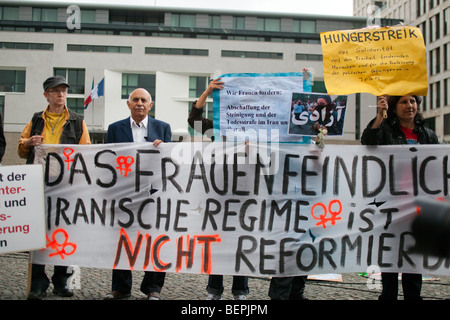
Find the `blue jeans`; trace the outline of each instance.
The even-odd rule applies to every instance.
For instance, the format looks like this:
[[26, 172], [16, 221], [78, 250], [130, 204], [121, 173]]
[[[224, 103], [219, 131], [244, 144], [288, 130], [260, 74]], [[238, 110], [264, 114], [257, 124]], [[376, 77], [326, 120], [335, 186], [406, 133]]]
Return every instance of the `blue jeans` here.
[[[249, 293], [248, 282], [248, 277], [244, 276], [233, 276], [233, 281], [231, 290], [233, 295], [246, 295]], [[223, 275], [210, 275], [208, 280], [208, 284], [206, 289], [208, 293], [213, 294], [221, 295], [224, 291], [223, 280]]]

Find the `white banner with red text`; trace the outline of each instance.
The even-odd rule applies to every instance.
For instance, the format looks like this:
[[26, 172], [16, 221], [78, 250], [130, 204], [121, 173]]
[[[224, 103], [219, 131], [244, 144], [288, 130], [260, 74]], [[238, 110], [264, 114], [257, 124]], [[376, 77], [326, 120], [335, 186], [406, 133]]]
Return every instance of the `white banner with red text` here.
[[384, 271], [450, 275], [448, 260], [412, 252], [415, 240], [411, 232], [411, 225], [419, 210], [415, 201], [419, 196], [447, 201], [450, 176], [448, 158], [450, 147], [446, 145], [394, 146], [326, 145], [322, 150], [313, 145], [286, 144], [168, 143], [154, 147], [150, 142], [94, 145], [45, 145], [38, 147], [36, 160], [44, 166], [45, 208], [47, 241], [45, 249], [33, 251], [32, 263], [42, 264], [187, 273], [262, 276], [286, 276], [331, 273], [362, 272], [375, 265]]

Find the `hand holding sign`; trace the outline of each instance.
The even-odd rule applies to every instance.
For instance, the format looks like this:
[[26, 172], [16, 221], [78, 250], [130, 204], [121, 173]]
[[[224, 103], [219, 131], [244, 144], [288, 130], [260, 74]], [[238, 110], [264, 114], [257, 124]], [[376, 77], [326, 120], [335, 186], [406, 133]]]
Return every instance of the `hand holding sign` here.
[[382, 114], [384, 119], [387, 118], [387, 112], [388, 106], [387, 97], [388, 96], [384, 95], [379, 97], [378, 96], [377, 105], [379, 112], [381, 109]]

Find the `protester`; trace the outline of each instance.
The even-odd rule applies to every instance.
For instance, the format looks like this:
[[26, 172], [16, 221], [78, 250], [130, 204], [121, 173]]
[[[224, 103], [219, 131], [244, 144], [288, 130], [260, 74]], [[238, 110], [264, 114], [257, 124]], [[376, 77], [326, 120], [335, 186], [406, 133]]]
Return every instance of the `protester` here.
[[[438, 138], [434, 131], [424, 126], [424, 120], [419, 111], [420, 97], [413, 95], [407, 95], [403, 96], [379, 96], [377, 104], [378, 111], [376, 117], [370, 121], [361, 138], [362, 145], [387, 145], [410, 144], [438, 144]], [[405, 300], [421, 300], [422, 274], [416, 274], [402, 273], [402, 286]], [[396, 300], [398, 295], [398, 273], [382, 273], [381, 275], [383, 288], [379, 300]], [[382, 117], [386, 111], [387, 117]]]
[[[148, 116], [148, 113], [153, 105], [152, 98], [149, 92], [143, 88], [138, 88], [131, 93], [127, 103], [131, 116], [109, 125], [106, 138], [106, 143], [149, 142], [156, 146], [163, 142], [171, 142], [171, 129], [169, 124]], [[131, 295], [132, 281], [132, 274], [131, 270], [121, 270], [115, 269], [112, 273], [112, 291], [106, 294], [105, 300], [111, 300], [127, 298]], [[158, 272], [146, 271], [141, 284], [140, 290], [147, 295], [148, 300], [160, 300], [160, 295], [165, 279], [165, 272]]]
[[[67, 92], [69, 86], [64, 77], [58, 76], [51, 76], [43, 82], [44, 95], [48, 102], [47, 108], [43, 111], [35, 113], [30, 121], [23, 130], [18, 145], [18, 155], [22, 158], [27, 159], [27, 164], [34, 163], [34, 147], [43, 144], [90, 144], [89, 132], [82, 116], [73, 112], [66, 106]], [[27, 299], [41, 299], [46, 296], [46, 291], [51, 283], [45, 273], [45, 265], [32, 264], [31, 275], [31, 286]], [[67, 285], [67, 279], [72, 274], [67, 274], [67, 266], [54, 266], [54, 273], [52, 277], [52, 282], [54, 286], [53, 293], [63, 297], [69, 297], [73, 296], [73, 292]]]
[[[211, 95], [214, 89], [222, 90], [224, 82], [220, 82], [221, 78], [216, 78], [218, 79], [211, 80], [208, 86], [199, 98], [193, 104], [188, 118], [188, 122], [191, 127], [199, 132], [206, 135], [214, 140], [212, 133], [213, 124], [212, 120], [203, 117], [204, 108], [208, 96]], [[224, 290], [223, 281], [223, 275], [209, 275], [207, 289], [207, 295], [206, 300], [220, 300]], [[248, 277], [244, 276], [233, 276], [232, 288], [231, 290], [235, 300], [245, 300], [246, 296], [249, 292], [248, 283]]]
[[208, 86], [202, 94], [197, 100], [193, 102], [191, 110], [188, 118], [188, 122], [191, 127], [200, 133], [205, 134], [214, 141], [214, 137], [212, 133], [213, 123], [211, 119], [205, 118], [203, 116], [204, 108], [207, 99], [209, 95], [211, 95], [214, 89], [222, 90], [224, 82], [220, 81], [222, 78], [216, 78], [218, 79], [211, 80]]

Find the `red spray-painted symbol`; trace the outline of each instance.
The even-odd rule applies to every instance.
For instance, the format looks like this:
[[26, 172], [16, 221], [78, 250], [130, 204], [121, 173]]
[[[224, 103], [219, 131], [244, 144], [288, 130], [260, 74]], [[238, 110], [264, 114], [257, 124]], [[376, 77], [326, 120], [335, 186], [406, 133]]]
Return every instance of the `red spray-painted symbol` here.
[[[333, 226], [337, 220], [342, 220], [340, 219], [342, 218], [337, 216], [340, 215], [342, 211], [342, 205], [341, 201], [336, 199], [329, 202], [328, 207], [328, 211], [326, 206], [322, 203], [317, 203], [312, 206], [311, 210], [311, 214], [314, 219], [319, 220], [319, 222], [315, 225], [317, 226], [322, 225], [324, 229], [325, 227], [326, 229], [326, 222], [330, 222]], [[315, 214], [317, 206], [323, 209], [318, 209], [319, 213], [321, 210], [323, 214], [320, 214], [318, 218]], [[333, 205], [337, 205], [338, 206], [338, 210], [333, 210]], [[328, 213], [330, 213], [330, 217], [328, 217]]]
[[[49, 257], [54, 257], [52, 256], [60, 255], [61, 259], [65, 259], [64, 255], [68, 255], [67, 256], [71, 255], [75, 252], [77, 247], [76, 244], [68, 242], [68, 237], [69, 239], [68, 233], [63, 229], [58, 229], [53, 232], [52, 236], [52, 240], [51, 242], [47, 234], [46, 236], [47, 244], [45, 249], [50, 247], [51, 249], [55, 251], [55, 252], [49, 254]], [[62, 234], [62, 238], [62, 243], [58, 241], [61, 237], [58, 237], [58, 234]], [[72, 248], [72, 250], [68, 252], [66, 249], [68, 247]]]
[[126, 178], [129, 171], [130, 173], [131, 171], [130, 166], [135, 162], [134, 158], [130, 156], [124, 157], [126, 156], [121, 156], [117, 158], [116, 161], [118, 165], [118, 166], [115, 168], [120, 170], [120, 174], [125, 176]]
[[72, 162], [75, 160], [71, 159], [70, 160], [70, 156], [74, 153], [74, 150], [70, 148], [65, 148], [64, 150], [63, 148], [63, 153], [66, 158], [67, 159], [63, 161], [67, 163], [67, 170], [70, 170], [70, 162]]

